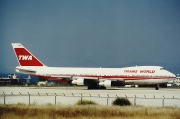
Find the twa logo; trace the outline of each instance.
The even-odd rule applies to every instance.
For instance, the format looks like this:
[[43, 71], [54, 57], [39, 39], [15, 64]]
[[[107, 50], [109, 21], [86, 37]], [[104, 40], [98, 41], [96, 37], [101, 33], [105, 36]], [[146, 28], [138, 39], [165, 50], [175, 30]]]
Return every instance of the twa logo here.
[[18, 58], [18, 60], [32, 60], [32, 56], [30, 55], [19, 55]]

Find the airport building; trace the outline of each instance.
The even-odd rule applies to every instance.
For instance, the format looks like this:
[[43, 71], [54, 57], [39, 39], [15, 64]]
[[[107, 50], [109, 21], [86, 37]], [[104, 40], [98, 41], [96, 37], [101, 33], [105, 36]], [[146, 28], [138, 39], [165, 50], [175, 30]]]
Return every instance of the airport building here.
[[177, 74], [177, 76], [175, 80], [174, 79], [174, 84], [177, 84], [175, 85], [180, 86], [180, 74]]
[[8, 75], [8, 77], [0, 77], [0, 85], [25, 85], [30, 83], [30, 78], [31, 80], [30, 76], [27, 78], [22, 78], [18, 76], [15, 74], [12, 74]]
[[167, 83], [167, 87], [179, 87], [180, 85], [180, 74], [177, 74], [176, 76], [176, 80], [175, 78], [174, 80]]

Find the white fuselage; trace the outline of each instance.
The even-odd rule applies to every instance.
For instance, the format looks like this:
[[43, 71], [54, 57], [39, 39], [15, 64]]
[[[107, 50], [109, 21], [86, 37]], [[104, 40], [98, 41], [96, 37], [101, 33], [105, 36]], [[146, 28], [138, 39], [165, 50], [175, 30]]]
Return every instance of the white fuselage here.
[[[79, 78], [79, 77], [91, 79], [99, 79], [116, 80], [124, 80], [126, 84], [157, 84], [164, 83], [168, 82], [172, 80], [176, 77], [175, 75], [159, 66], [137, 66], [133, 67], [117, 68], [75, 68], [59, 67], [35, 66], [18, 66], [16, 70], [17, 72], [34, 75], [36, 76], [40, 76], [52, 78], [60, 78], [58, 79], [65, 78], [71, 78], [72, 81], [74, 79], [71, 77], [75, 77]], [[23, 69], [24, 69], [31, 71], [36, 71], [34, 72], [28, 73], [30, 72], [23, 72]], [[21, 69], [22, 69], [22, 70], [18, 70]]]

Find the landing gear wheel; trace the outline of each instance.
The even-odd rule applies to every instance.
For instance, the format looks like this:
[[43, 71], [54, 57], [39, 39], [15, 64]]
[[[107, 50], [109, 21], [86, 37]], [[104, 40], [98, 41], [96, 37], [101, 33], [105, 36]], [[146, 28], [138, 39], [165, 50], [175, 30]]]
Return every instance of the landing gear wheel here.
[[88, 89], [93, 89], [93, 87], [92, 86], [88, 86]]
[[155, 88], [155, 90], [159, 90], [159, 86], [158, 84]]
[[103, 86], [99, 86], [99, 89], [105, 89], [107, 88]]
[[106, 87], [102, 86], [88, 86], [89, 91], [91, 89], [106, 89]]
[[97, 86], [88, 86], [88, 89], [98, 89]]

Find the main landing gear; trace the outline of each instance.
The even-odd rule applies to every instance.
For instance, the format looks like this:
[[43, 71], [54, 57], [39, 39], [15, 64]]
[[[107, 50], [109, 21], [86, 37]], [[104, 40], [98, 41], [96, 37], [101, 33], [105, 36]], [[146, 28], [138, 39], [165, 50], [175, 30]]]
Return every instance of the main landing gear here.
[[106, 87], [102, 86], [88, 86], [88, 89], [106, 89]]
[[159, 84], [157, 84], [155, 88], [155, 90], [159, 90]]

